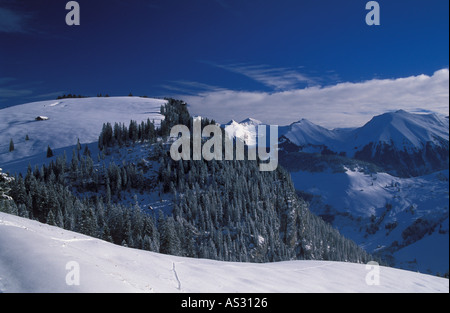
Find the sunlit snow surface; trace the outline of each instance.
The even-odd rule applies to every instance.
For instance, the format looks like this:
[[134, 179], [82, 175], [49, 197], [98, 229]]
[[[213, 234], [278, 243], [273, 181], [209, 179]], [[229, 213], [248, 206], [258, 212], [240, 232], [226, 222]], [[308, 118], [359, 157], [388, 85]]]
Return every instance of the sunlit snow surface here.
[[[83, 235], [0, 212], [0, 292], [192, 292], [225, 293], [238, 292], [253, 293], [268, 292], [272, 293], [325, 292], [449, 292], [449, 280], [419, 273], [384, 267], [379, 268], [379, 285], [367, 284], [366, 279], [372, 283], [373, 268], [368, 268], [363, 264], [316, 261], [293, 261], [259, 264], [225, 262], [177, 257], [122, 247]], [[69, 266], [75, 262], [79, 265], [79, 284], [71, 286], [74, 268]]]

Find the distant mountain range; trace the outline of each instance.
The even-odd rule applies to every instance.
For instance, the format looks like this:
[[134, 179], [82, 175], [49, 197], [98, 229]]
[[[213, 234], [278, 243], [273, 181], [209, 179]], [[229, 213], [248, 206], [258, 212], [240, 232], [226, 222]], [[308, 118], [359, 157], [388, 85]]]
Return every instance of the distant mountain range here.
[[[399, 176], [417, 176], [448, 168], [449, 162], [449, 118], [436, 114], [415, 114], [400, 110], [373, 117], [367, 124], [358, 128], [340, 128], [331, 130], [315, 124], [305, 119], [279, 128], [279, 146], [284, 155], [295, 152], [316, 153], [341, 156], [374, 163], [390, 173]], [[242, 139], [247, 138], [249, 145], [256, 144], [256, 126], [264, 123], [250, 118], [239, 123], [232, 121], [223, 126], [231, 126], [236, 135]]]

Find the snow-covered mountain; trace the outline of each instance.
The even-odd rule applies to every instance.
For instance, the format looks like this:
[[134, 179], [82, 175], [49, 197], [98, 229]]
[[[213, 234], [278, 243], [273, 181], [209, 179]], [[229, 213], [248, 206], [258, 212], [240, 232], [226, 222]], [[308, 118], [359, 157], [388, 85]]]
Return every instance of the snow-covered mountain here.
[[414, 114], [401, 110], [392, 113], [388, 113], [375, 117], [361, 128], [357, 129], [348, 137], [348, 141], [354, 145], [354, 153], [349, 152], [349, 156], [375, 163], [398, 175], [418, 175], [448, 168], [449, 162], [449, 122], [448, 118], [434, 114]]
[[289, 126], [289, 131], [285, 135], [285, 137], [298, 146], [313, 145], [321, 145], [332, 140], [338, 140], [339, 136], [332, 131], [315, 124], [306, 119], [303, 119], [299, 121], [294, 123]]
[[212, 293], [234, 293], [238, 292], [251, 293], [344, 292], [414, 292], [447, 293], [449, 289], [449, 279], [385, 267], [375, 268], [361, 264], [319, 261], [293, 261], [257, 264], [224, 262], [201, 259], [184, 258], [127, 248], [34, 221], [6, 214], [0, 212], [0, 292], [50, 292], [54, 293], [67, 292], [121, 292], [132, 293], [136, 292], [191, 293], [203, 292]]
[[258, 136], [257, 135], [258, 125], [264, 124], [260, 121], [252, 118], [248, 118], [240, 122], [237, 122], [233, 120], [222, 126], [226, 131], [227, 135], [231, 138], [238, 138], [247, 143], [248, 146], [253, 147], [257, 145]]
[[435, 145], [440, 145], [449, 139], [449, 122], [448, 118], [435, 114], [414, 114], [401, 110], [394, 112], [386, 113], [375, 117], [365, 125], [352, 133], [352, 137], [355, 147], [359, 150], [363, 149], [367, 142], [373, 142], [376, 146], [383, 143], [388, 144], [392, 144], [399, 150], [414, 151], [426, 148], [426, 143], [429, 142]]
[[[34, 155], [41, 154], [45, 157], [48, 145], [52, 149], [56, 149], [76, 145], [78, 138], [82, 144], [96, 142], [102, 129], [103, 123], [110, 122], [124, 123], [128, 126], [131, 119], [140, 122], [149, 119], [158, 125], [163, 117], [160, 113], [160, 106], [168, 101], [164, 100], [136, 97], [94, 97], [92, 98], [66, 99], [35, 102], [14, 106], [0, 110], [0, 163], [6, 171], [8, 164]], [[14, 151], [10, 152], [8, 147], [12, 138], [14, 145]], [[40, 116], [48, 118], [41, 120], [36, 119]]]
[[449, 163], [449, 118], [434, 114], [415, 114], [400, 110], [399, 111], [386, 113], [375, 117], [362, 127], [351, 129], [339, 129], [329, 130], [308, 121], [304, 120], [291, 124], [288, 131], [280, 138], [280, 147], [287, 152], [317, 152], [327, 154], [337, 154], [374, 163], [397, 175], [408, 176], [415, 176], [447, 168]]
[[299, 121], [291, 124], [281, 136], [280, 142], [284, 149], [295, 151], [300, 149], [304, 152], [321, 152], [327, 149], [337, 150], [343, 146], [344, 136], [346, 133], [330, 130], [315, 124], [306, 119], [302, 119]]

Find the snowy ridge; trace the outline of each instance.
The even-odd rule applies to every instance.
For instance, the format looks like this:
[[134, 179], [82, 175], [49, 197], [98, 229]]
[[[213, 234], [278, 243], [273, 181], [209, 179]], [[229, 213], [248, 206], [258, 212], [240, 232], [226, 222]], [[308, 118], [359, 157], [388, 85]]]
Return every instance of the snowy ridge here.
[[387, 113], [375, 117], [369, 122], [361, 128], [353, 132], [351, 136], [356, 147], [362, 147], [370, 142], [379, 143], [393, 143], [399, 150], [424, 149], [425, 143], [430, 142], [436, 145], [440, 145], [444, 141], [449, 141], [449, 124], [448, 119], [436, 114], [415, 114], [409, 113], [403, 110], [400, 110], [393, 113]]
[[289, 126], [289, 130], [284, 136], [294, 144], [298, 146], [315, 145], [327, 145], [336, 146], [336, 142], [337, 143], [341, 141], [341, 133], [337, 133], [331, 130], [329, 130], [313, 123], [306, 119], [303, 119], [294, 123]]
[[[294, 261], [260, 264], [221, 262], [201, 259], [192, 259], [165, 255], [118, 246], [110, 243], [16, 216], [0, 213], [0, 277], [0, 292], [186, 292], [206, 292], [210, 293], [233, 292], [257, 293], [266, 292], [418, 292], [449, 293], [449, 280], [433, 276], [385, 267], [380, 267], [379, 285], [372, 285], [365, 283], [369, 272], [364, 264], [316, 261]], [[72, 276], [73, 267], [66, 268], [67, 264], [75, 264], [79, 265], [79, 284], [71, 285], [66, 283]]]

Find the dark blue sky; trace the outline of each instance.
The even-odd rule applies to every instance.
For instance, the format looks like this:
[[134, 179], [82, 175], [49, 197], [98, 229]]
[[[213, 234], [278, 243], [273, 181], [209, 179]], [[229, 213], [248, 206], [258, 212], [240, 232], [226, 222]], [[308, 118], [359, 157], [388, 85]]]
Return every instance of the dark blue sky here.
[[66, 26], [66, 0], [49, 0], [0, 0], [0, 107], [33, 101], [55, 99], [59, 94], [70, 93], [94, 96], [100, 93], [115, 96], [133, 94], [159, 97], [195, 94], [210, 90], [227, 90], [272, 92], [312, 86], [325, 86], [345, 82], [357, 82], [378, 78], [398, 78], [423, 74], [432, 75], [435, 71], [449, 67], [449, 2], [445, 0], [380, 0], [381, 25], [368, 27], [365, 23], [367, 1], [361, 0], [132, 0], [80, 0], [81, 26]]

